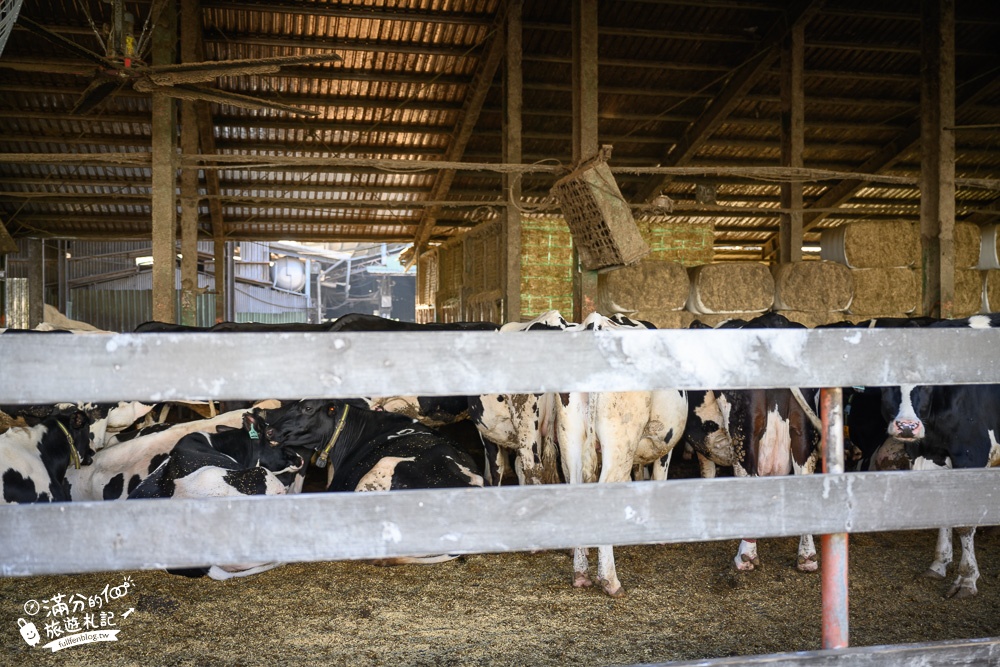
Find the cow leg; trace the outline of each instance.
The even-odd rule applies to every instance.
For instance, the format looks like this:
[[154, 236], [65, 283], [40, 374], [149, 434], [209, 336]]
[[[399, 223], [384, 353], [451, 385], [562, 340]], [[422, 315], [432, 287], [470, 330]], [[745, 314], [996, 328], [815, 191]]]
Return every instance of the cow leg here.
[[976, 583], [980, 574], [975, 554], [974, 543], [975, 527], [963, 527], [955, 529], [958, 534], [962, 549], [962, 553], [958, 571], [958, 576], [945, 597], [960, 599], [971, 597], [977, 595], [977, 588]]
[[701, 477], [705, 479], [712, 479], [716, 477], [717, 467], [714, 462], [700, 453], [697, 453], [697, 455]]
[[743, 539], [740, 543], [737, 555], [733, 558], [734, 566], [738, 571], [751, 571], [760, 565], [760, 561], [757, 552], [757, 539]]
[[817, 559], [817, 554], [814, 542], [813, 535], [801, 535], [799, 545], [797, 563], [797, 570], [804, 572], [814, 572], [818, 570], [819, 566]]
[[586, 548], [577, 547], [573, 549], [574, 574], [573, 587], [591, 587], [593, 583], [589, 575], [589, 566]]
[[617, 576], [612, 546], [600, 546], [598, 549], [598, 580], [605, 592], [612, 597], [620, 597], [624, 595], [624, 590]]
[[939, 529], [937, 541], [935, 549], [935, 556], [934, 560], [928, 569], [922, 575], [928, 578], [941, 579], [946, 577], [948, 565], [952, 562], [953, 556], [952, 531], [952, 527], [943, 527]]
[[667, 479], [668, 475], [668, 471], [673, 451], [673, 449], [652, 464], [652, 470], [651, 479], [655, 481], [663, 481]]

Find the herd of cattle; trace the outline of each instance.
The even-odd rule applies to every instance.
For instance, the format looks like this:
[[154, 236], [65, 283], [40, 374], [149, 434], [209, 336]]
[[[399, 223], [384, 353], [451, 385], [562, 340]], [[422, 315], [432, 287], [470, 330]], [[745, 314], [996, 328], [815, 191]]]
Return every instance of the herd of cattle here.
[[[731, 467], [736, 477], [813, 473], [819, 456], [818, 389], [788, 389], [569, 393], [432, 397], [408, 396], [287, 402], [267, 400], [210, 417], [171, 424], [153, 420], [154, 407], [131, 401], [114, 405], [0, 406], [6, 417], [20, 423], [0, 434], [0, 503], [269, 495], [302, 492], [308, 470], [326, 469], [325, 489], [332, 492], [548, 483], [620, 482], [646, 478], [665, 480], [671, 456], [678, 443], [696, 454], [703, 477], [715, 476], [716, 466]], [[858, 470], [968, 468], [1000, 465], [1000, 385], [908, 386], [878, 388], [853, 387], [844, 389], [845, 419], [853, 467]], [[478, 329], [505, 332], [552, 330], [576, 331], [654, 327], [619, 315], [609, 318], [595, 313], [572, 325], [552, 310], [527, 323], [408, 324], [365, 315], [349, 315], [324, 325], [245, 325], [230, 323], [206, 329], [150, 322], [136, 331], [362, 331]], [[963, 550], [957, 576], [947, 595], [961, 597], [975, 595], [978, 576], [973, 540], [975, 528], [957, 528]], [[1000, 327], [1000, 313], [957, 320], [904, 319], [878, 320], [845, 327]], [[598, 547], [597, 582], [611, 596], [622, 594], [611, 546]], [[944, 578], [952, 557], [952, 528], [942, 528], [929, 575]], [[212, 567], [179, 573], [225, 578], [258, 572], [275, 564], [255, 563]], [[749, 321], [732, 320], [720, 328], [787, 328], [800, 326], [773, 312]], [[738, 570], [750, 570], [759, 564], [755, 539], [742, 539], [733, 563]], [[812, 572], [819, 567], [812, 536], [801, 536], [797, 568]], [[592, 586], [586, 549], [574, 549], [574, 586]], [[437, 562], [449, 556], [406, 559], [410, 562]], [[472, 423], [475, 430], [452, 427]]]

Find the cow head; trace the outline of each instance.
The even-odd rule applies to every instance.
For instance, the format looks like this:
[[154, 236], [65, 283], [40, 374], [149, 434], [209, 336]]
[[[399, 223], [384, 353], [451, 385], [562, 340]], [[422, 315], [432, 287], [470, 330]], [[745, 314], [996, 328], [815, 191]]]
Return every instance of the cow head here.
[[883, 416], [888, 422], [887, 434], [903, 442], [914, 442], [923, 439], [926, 434], [926, 427], [924, 421], [931, 407], [932, 393], [933, 388], [929, 386], [907, 385], [883, 388], [882, 401], [882, 410]]
[[62, 431], [67, 440], [67, 444], [71, 448], [70, 457], [71, 463], [77, 461], [82, 465], [90, 465], [93, 460], [94, 451], [91, 447], [90, 434], [90, 426], [92, 421], [89, 415], [83, 410], [76, 409], [67, 411], [55, 418], [58, 425], [58, 429]]
[[323, 446], [335, 427], [336, 414], [344, 403], [337, 401], [306, 399], [282, 408], [265, 429], [265, 435], [272, 446], [304, 447], [311, 449], [318, 449]]

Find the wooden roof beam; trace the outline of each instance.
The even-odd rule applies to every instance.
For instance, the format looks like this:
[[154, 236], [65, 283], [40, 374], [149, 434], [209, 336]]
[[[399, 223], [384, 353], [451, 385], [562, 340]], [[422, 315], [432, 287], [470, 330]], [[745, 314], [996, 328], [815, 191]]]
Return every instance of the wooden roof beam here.
[[[823, 0], [796, 0], [769, 28], [756, 51], [734, 72], [720, 93], [716, 95], [705, 111], [688, 129], [680, 140], [664, 153], [663, 166], [682, 166], [690, 160], [709, 137], [721, 124], [738, 103], [744, 99], [748, 91], [774, 63], [780, 52], [782, 41], [793, 26], [807, 23], [819, 10]], [[640, 189], [636, 201], [649, 202], [671, 181], [670, 177], [657, 176], [648, 180], [645, 186]]]

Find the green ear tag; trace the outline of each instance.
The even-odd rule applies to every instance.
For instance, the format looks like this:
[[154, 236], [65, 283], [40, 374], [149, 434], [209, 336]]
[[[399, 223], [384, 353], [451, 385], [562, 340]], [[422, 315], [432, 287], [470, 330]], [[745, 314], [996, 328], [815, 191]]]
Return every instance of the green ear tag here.
[[255, 425], [251, 422], [249, 426], [248, 432], [250, 436], [253, 440], [259, 440], [259, 434], [255, 427]]

